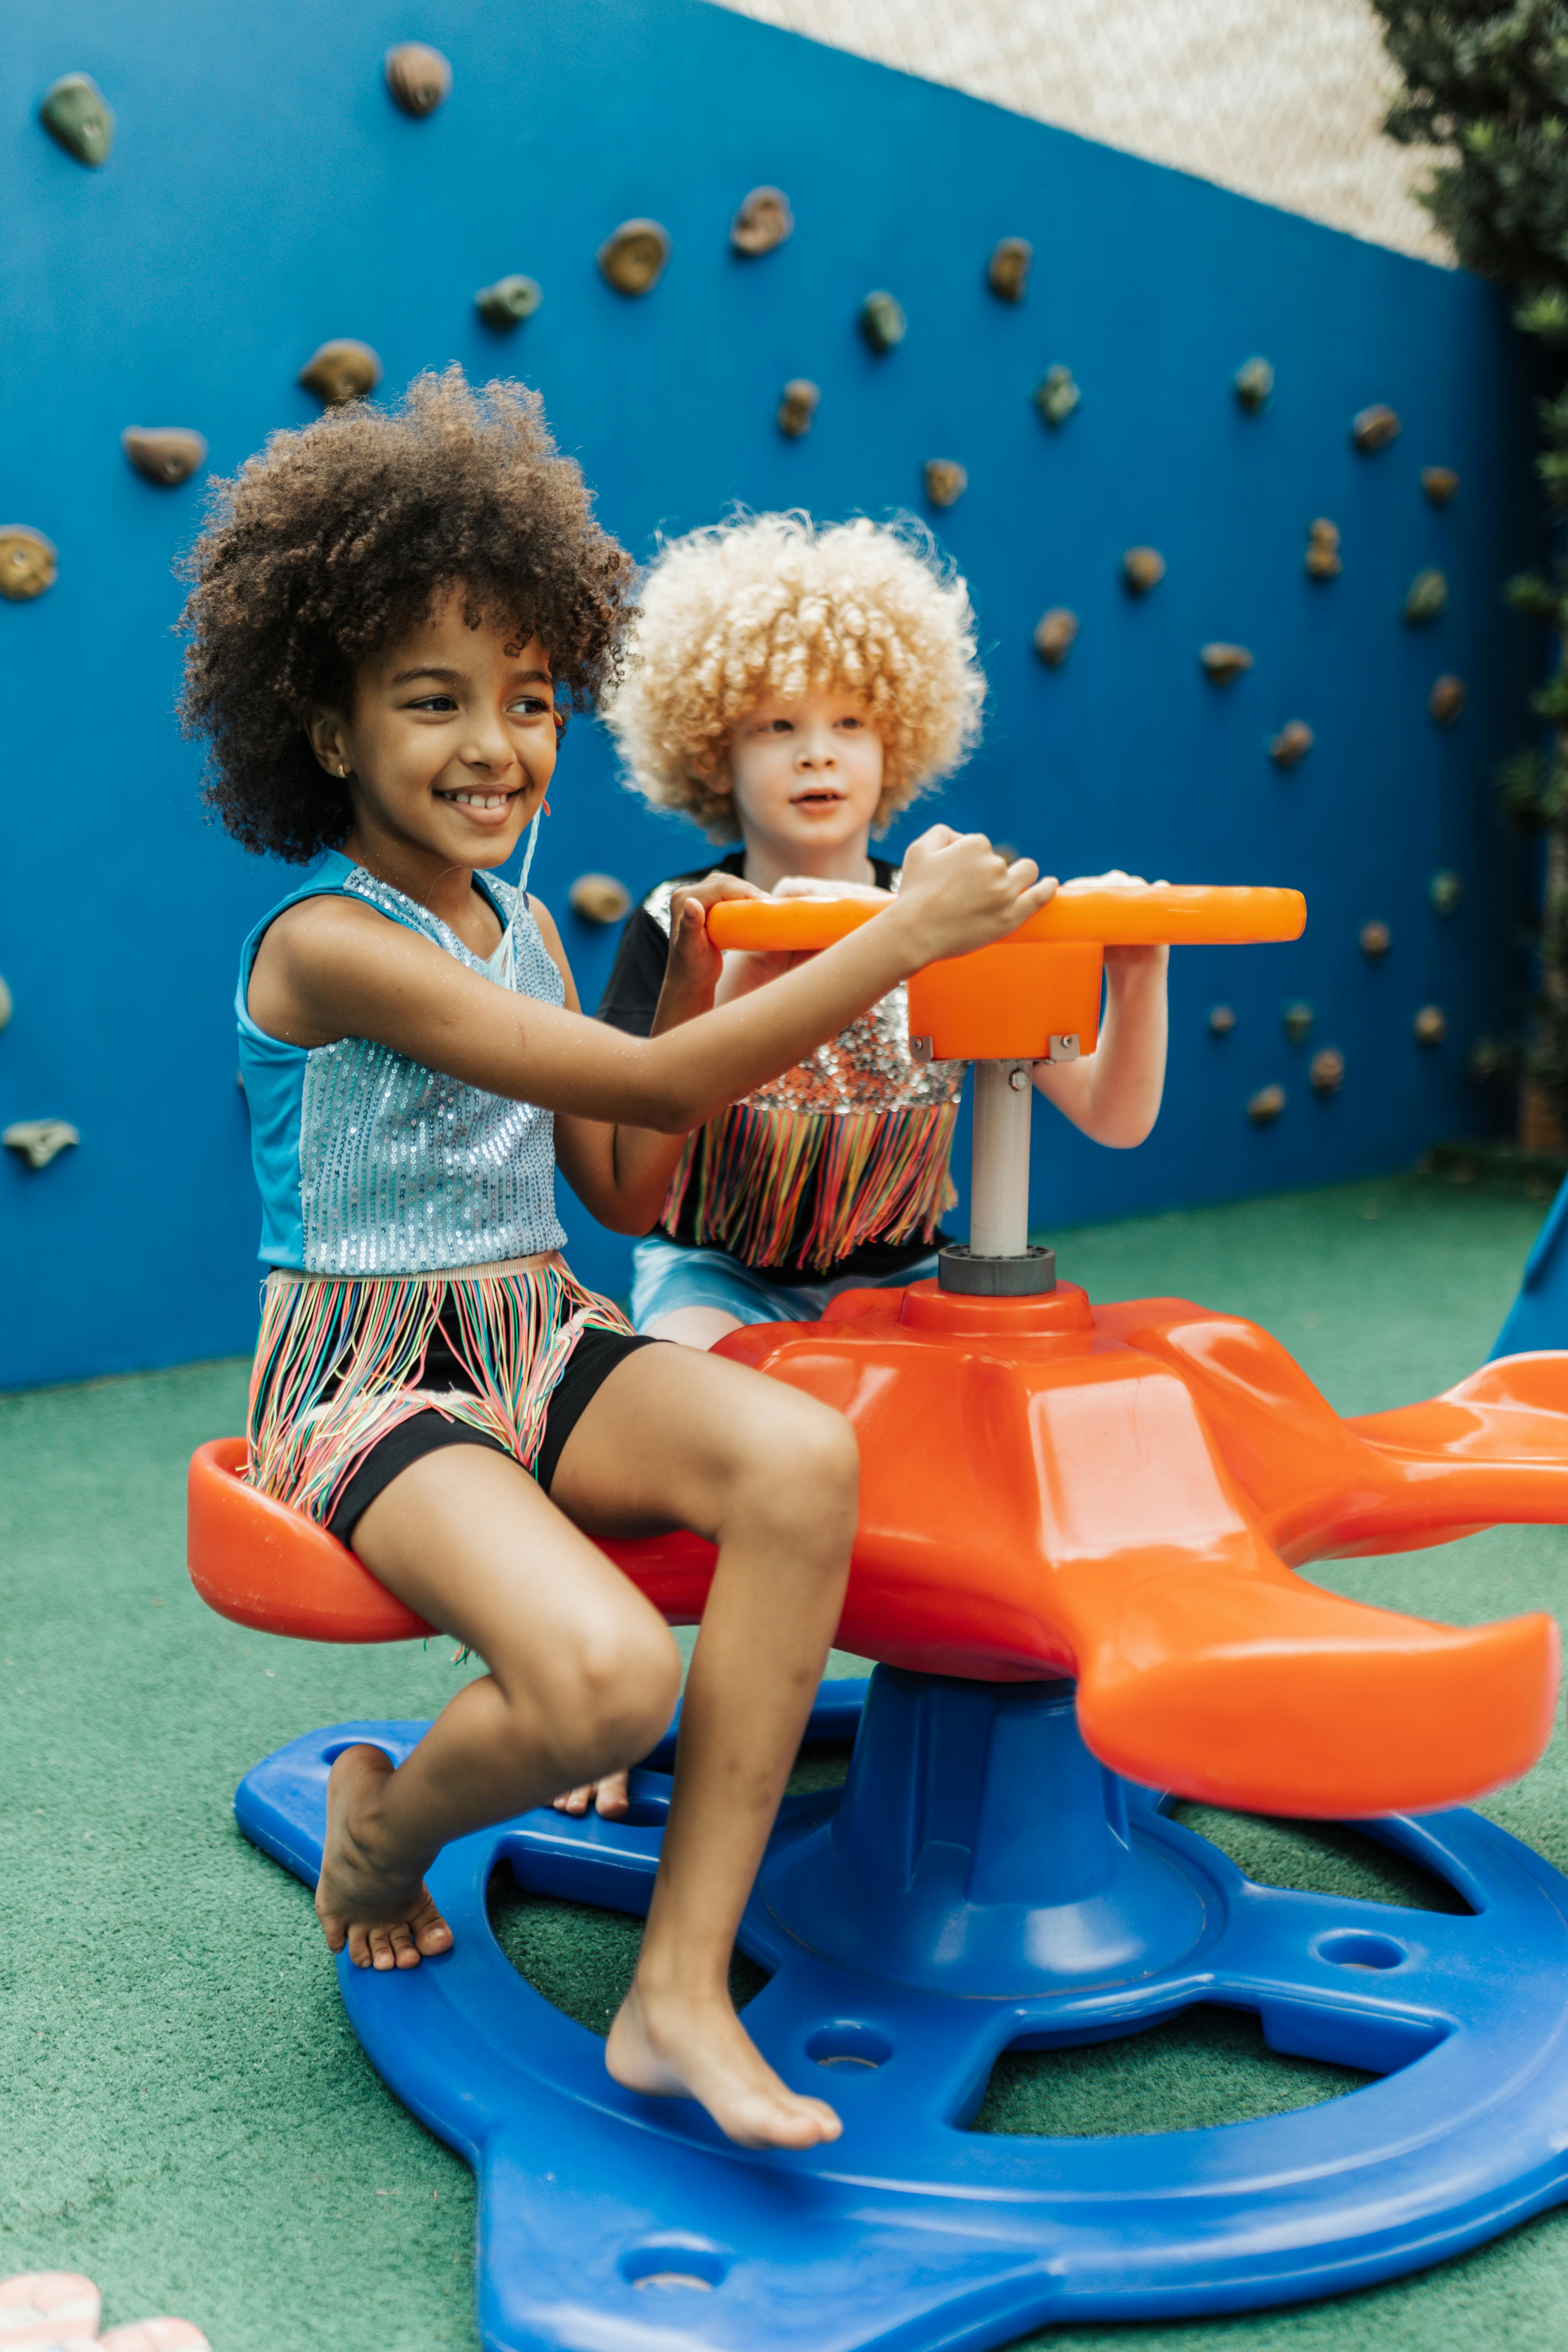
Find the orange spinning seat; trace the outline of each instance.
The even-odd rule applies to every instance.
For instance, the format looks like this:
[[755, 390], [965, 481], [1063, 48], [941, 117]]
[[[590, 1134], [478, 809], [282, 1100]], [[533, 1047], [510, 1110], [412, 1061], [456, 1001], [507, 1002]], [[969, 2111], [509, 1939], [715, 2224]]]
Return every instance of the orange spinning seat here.
[[[994, 1682], [1076, 1675], [1081, 1735], [1100, 1760], [1132, 1780], [1234, 1807], [1302, 1815], [1360, 1815], [1452, 1805], [1519, 1776], [1551, 1736], [1560, 1664], [1556, 1625], [1543, 1613], [1459, 1631], [1324, 1593], [1292, 1572], [1309, 1559], [1420, 1547], [1503, 1520], [1568, 1522], [1568, 1355], [1495, 1362], [1440, 1399], [1394, 1412], [1342, 1421], [1279, 1344], [1254, 1325], [1171, 1298], [1094, 1307], [1074, 1285], [1018, 1297], [964, 1296], [927, 1284], [843, 1295], [819, 1324], [754, 1327], [731, 1335], [720, 1350], [836, 1405], [857, 1427], [863, 1464], [861, 1516], [839, 1642], [889, 1664]], [[1305, 908], [1290, 891], [1064, 890], [1016, 939], [920, 974], [910, 987], [910, 1028], [942, 1055], [1005, 1064], [1094, 1040], [1103, 943], [1295, 937]], [[398, 1639], [428, 1631], [325, 1531], [243, 1484], [244, 1441], [204, 1445], [190, 1465], [188, 1561], [196, 1590], [218, 1612], [261, 1629], [337, 1642]], [[817, 948], [876, 914], [860, 904], [805, 901], [718, 907], [710, 922], [724, 947]], [[673, 1622], [700, 1618], [713, 1559], [709, 1545], [682, 1534], [604, 1548]]]

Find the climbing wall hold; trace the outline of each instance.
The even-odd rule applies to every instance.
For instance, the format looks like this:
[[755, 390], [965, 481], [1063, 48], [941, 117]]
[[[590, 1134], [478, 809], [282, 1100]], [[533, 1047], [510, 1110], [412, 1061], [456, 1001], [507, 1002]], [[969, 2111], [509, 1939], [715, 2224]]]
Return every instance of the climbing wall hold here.
[[1210, 1034], [1216, 1038], [1230, 1035], [1237, 1024], [1237, 1016], [1233, 1009], [1228, 1004], [1217, 1003], [1211, 1008], [1207, 1017], [1207, 1024]]
[[31, 601], [53, 585], [58, 571], [56, 547], [40, 532], [26, 525], [0, 526], [0, 595], [10, 601]]
[[795, 225], [788, 198], [781, 189], [765, 185], [752, 189], [742, 201], [732, 220], [730, 234], [731, 246], [741, 254], [756, 258], [773, 250], [790, 236]]
[[208, 445], [204, 436], [191, 428], [170, 427], [157, 428], [128, 427], [121, 436], [122, 448], [134, 469], [150, 482], [161, 487], [174, 487], [185, 481], [205, 463]]
[[1341, 534], [1337, 525], [1327, 518], [1317, 518], [1310, 523], [1308, 542], [1304, 560], [1306, 571], [1312, 579], [1321, 581], [1337, 577], [1343, 568], [1340, 552]]
[[388, 89], [400, 109], [413, 117], [425, 117], [439, 108], [449, 93], [452, 77], [449, 62], [439, 51], [421, 42], [407, 42], [389, 49], [384, 65]]
[[1286, 1108], [1287, 1095], [1283, 1087], [1276, 1083], [1259, 1089], [1248, 1098], [1246, 1114], [1254, 1124], [1263, 1126], [1273, 1123]]
[[1312, 748], [1315, 739], [1312, 729], [1302, 720], [1290, 720], [1271, 740], [1268, 747], [1269, 754], [1275, 764], [1283, 770], [1291, 769], [1300, 761]]
[[1418, 572], [1411, 583], [1403, 605], [1403, 616], [1407, 625], [1414, 626], [1426, 625], [1437, 617], [1446, 608], [1448, 593], [1448, 584], [1446, 574], [1436, 567], [1428, 567]]
[[1028, 240], [1016, 236], [1001, 238], [994, 247], [988, 262], [986, 276], [989, 288], [999, 299], [1011, 304], [1018, 304], [1025, 299], [1033, 258], [1033, 246]]
[[821, 397], [819, 386], [808, 379], [794, 379], [784, 385], [777, 412], [777, 426], [787, 437], [801, 437], [810, 431]]
[[1141, 597], [1152, 591], [1165, 577], [1167, 567], [1163, 555], [1155, 549], [1144, 546], [1133, 546], [1125, 551], [1121, 561], [1125, 584], [1131, 593]]
[[1331, 1096], [1339, 1091], [1343, 1082], [1345, 1066], [1343, 1055], [1337, 1048], [1324, 1047], [1313, 1055], [1309, 1066], [1309, 1079], [1315, 1091], [1321, 1097]]
[[353, 339], [336, 339], [321, 344], [300, 373], [298, 381], [319, 397], [326, 407], [342, 405], [368, 394], [381, 380], [383, 371], [380, 358], [368, 345]]
[[40, 104], [40, 121], [59, 145], [83, 163], [95, 168], [105, 163], [112, 144], [116, 120], [95, 82], [86, 74], [69, 73], [54, 81]]
[[1462, 898], [1464, 887], [1462, 878], [1458, 873], [1448, 869], [1442, 869], [1433, 875], [1429, 887], [1430, 898], [1434, 908], [1440, 916], [1448, 917], [1456, 912]]
[[1430, 1048], [1443, 1042], [1447, 1033], [1447, 1014], [1436, 1005], [1426, 1005], [1415, 1013], [1413, 1027], [1416, 1042], [1424, 1047]]
[[1363, 454], [1373, 454], [1388, 446], [1402, 431], [1402, 420], [1393, 408], [1384, 404], [1375, 404], [1361, 410], [1352, 419], [1352, 435], [1355, 446]]
[[631, 902], [630, 894], [626, 886], [616, 878], [604, 873], [589, 872], [578, 877], [572, 885], [568, 896], [572, 910], [584, 920], [598, 925], [606, 925], [621, 920], [628, 911]]
[[80, 1139], [78, 1130], [68, 1123], [58, 1119], [45, 1118], [14, 1122], [0, 1134], [0, 1144], [14, 1151], [33, 1170], [41, 1170], [66, 1149], [78, 1145]]
[[0, 978], [0, 1030], [4, 1030], [9, 1024], [13, 1014], [14, 1005], [11, 992], [4, 980]]
[[927, 460], [923, 468], [924, 495], [931, 505], [943, 509], [952, 506], [963, 495], [967, 487], [968, 477], [965, 467], [956, 461], [948, 459]]
[[507, 331], [533, 315], [542, 301], [542, 291], [537, 281], [525, 275], [510, 274], [479, 290], [474, 297], [475, 307], [484, 322], [499, 331]]
[[1445, 673], [1436, 680], [1430, 693], [1428, 703], [1429, 713], [1435, 721], [1446, 726], [1453, 723], [1463, 711], [1467, 698], [1467, 690], [1464, 681], [1457, 676]]
[[633, 218], [619, 225], [597, 249], [597, 264], [604, 277], [616, 290], [627, 297], [645, 296], [658, 283], [670, 256], [670, 238], [662, 225], [649, 218]]
[[1392, 935], [1389, 926], [1380, 919], [1373, 919], [1363, 924], [1358, 935], [1361, 950], [1369, 961], [1375, 962], [1381, 961], [1388, 952], [1392, 944]]
[[1063, 665], [1079, 631], [1079, 617], [1068, 608], [1051, 608], [1043, 614], [1035, 630], [1033, 639], [1036, 651], [1046, 665], [1054, 668]]
[[1305, 1042], [1315, 1019], [1313, 1007], [1306, 1002], [1295, 1002], [1284, 1007], [1282, 1013], [1282, 1024], [1289, 1040], [1293, 1045], [1299, 1045]]
[[1421, 476], [1422, 488], [1428, 500], [1436, 506], [1444, 506], [1452, 501], [1459, 488], [1460, 477], [1455, 469], [1441, 465], [1423, 468]]
[[1049, 367], [1033, 394], [1035, 404], [1046, 424], [1054, 429], [1058, 428], [1068, 419], [1080, 403], [1081, 394], [1068, 368], [1059, 363]]
[[1275, 381], [1274, 371], [1269, 362], [1261, 356], [1253, 356], [1245, 362], [1233, 377], [1233, 388], [1239, 404], [1247, 414], [1257, 414], [1266, 405], [1273, 391]]
[[1219, 687], [1228, 686], [1254, 666], [1254, 656], [1248, 649], [1238, 645], [1213, 642], [1201, 646], [1199, 654], [1200, 663], [1211, 682]]
[[896, 298], [885, 289], [876, 289], [866, 296], [859, 311], [859, 327], [864, 339], [874, 352], [885, 353], [901, 342], [907, 331], [907, 318]]

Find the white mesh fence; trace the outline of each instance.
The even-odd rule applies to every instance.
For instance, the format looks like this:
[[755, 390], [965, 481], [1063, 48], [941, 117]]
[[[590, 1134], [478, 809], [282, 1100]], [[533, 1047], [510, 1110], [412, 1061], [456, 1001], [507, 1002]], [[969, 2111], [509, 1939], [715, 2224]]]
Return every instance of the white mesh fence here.
[[1366, 0], [720, 0], [742, 13], [999, 104], [1426, 259], [1451, 265], [1452, 255], [1410, 193], [1431, 155], [1394, 146], [1380, 129], [1394, 79]]

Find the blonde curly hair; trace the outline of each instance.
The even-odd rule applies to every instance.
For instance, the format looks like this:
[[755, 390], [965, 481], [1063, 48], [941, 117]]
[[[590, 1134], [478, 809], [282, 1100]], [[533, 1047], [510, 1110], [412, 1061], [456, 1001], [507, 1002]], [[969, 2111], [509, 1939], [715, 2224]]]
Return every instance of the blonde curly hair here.
[[967, 587], [919, 522], [818, 524], [797, 511], [739, 517], [665, 543], [644, 580], [623, 678], [602, 708], [637, 788], [655, 806], [689, 814], [718, 843], [736, 836], [740, 829], [727, 788], [729, 746], [740, 719], [764, 698], [794, 698], [812, 689], [840, 690], [861, 698], [884, 745], [884, 785], [874, 824], [879, 833], [909, 803], [955, 769], [978, 738], [984, 688]]

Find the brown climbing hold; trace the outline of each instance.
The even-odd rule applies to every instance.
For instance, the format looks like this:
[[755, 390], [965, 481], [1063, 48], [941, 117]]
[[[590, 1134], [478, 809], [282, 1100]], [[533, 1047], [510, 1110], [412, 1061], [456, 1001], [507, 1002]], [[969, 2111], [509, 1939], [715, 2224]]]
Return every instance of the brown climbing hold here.
[[1460, 477], [1455, 469], [1442, 465], [1423, 468], [1421, 476], [1422, 488], [1428, 500], [1436, 506], [1445, 506], [1452, 501], [1459, 489]]
[[1033, 257], [1033, 246], [1028, 240], [1016, 236], [1005, 236], [994, 246], [988, 262], [986, 276], [990, 290], [1001, 299], [1015, 305], [1025, 299]]
[[1165, 577], [1167, 568], [1164, 558], [1156, 549], [1144, 546], [1134, 546], [1124, 551], [1121, 564], [1125, 583], [1131, 593], [1142, 596], [1151, 593]]
[[1228, 1004], [1219, 1003], [1211, 1007], [1207, 1019], [1207, 1024], [1210, 1034], [1216, 1037], [1223, 1037], [1231, 1034], [1237, 1026], [1237, 1016], [1233, 1009]]
[[1310, 524], [1308, 543], [1304, 560], [1306, 571], [1311, 578], [1321, 581], [1337, 577], [1343, 568], [1340, 551], [1341, 535], [1338, 526], [1327, 518], [1317, 518]]
[[1464, 681], [1457, 676], [1445, 673], [1436, 680], [1429, 695], [1428, 708], [1431, 718], [1440, 725], [1451, 725], [1464, 710], [1467, 698], [1467, 690]]
[[965, 467], [955, 460], [931, 459], [925, 462], [923, 472], [925, 496], [931, 504], [941, 509], [951, 507], [962, 497], [967, 487], [968, 477]]
[[437, 109], [449, 94], [452, 79], [450, 64], [441, 53], [425, 43], [410, 42], [395, 46], [385, 54], [384, 68], [387, 87], [395, 102], [406, 113], [418, 119], [428, 115]]
[[523, 274], [510, 274], [479, 290], [474, 297], [475, 308], [487, 325], [499, 331], [508, 331], [534, 314], [542, 302], [542, 290], [536, 280]]
[[578, 877], [570, 888], [568, 896], [571, 908], [580, 919], [597, 925], [608, 925], [623, 919], [630, 908], [630, 894], [626, 886], [615, 877], [603, 873], [590, 872]]
[[1269, 755], [1277, 766], [1284, 770], [1291, 769], [1300, 761], [1312, 748], [1315, 740], [1313, 730], [1305, 721], [1290, 720], [1268, 744]]
[[801, 437], [810, 431], [821, 397], [819, 386], [808, 379], [794, 379], [784, 384], [776, 417], [779, 429], [788, 437]]
[[1424, 1047], [1429, 1048], [1442, 1043], [1447, 1033], [1447, 1014], [1436, 1005], [1426, 1005], [1415, 1013], [1413, 1028], [1415, 1040]]
[[122, 448], [133, 467], [145, 479], [160, 487], [174, 487], [186, 481], [205, 463], [208, 446], [205, 437], [195, 429], [174, 427], [153, 428], [128, 427], [121, 436]]
[[1201, 646], [1199, 654], [1200, 664], [1212, 683], [1221, 687], [1228, 686], [1254, 666], [1254, 656], [1248, 649], [1241, 646], [1215, 641]]
[[1439, 616], [1446, 608], [1448, 595], [1448, 584], [1445, 572], [1435, 567], [1426, 567], [1415, 575], [1406, 594], [1403, 608], [1403, 616], [1407, 625], [1414, 626], [1424, 625]]
[[1254, 356], [1245, 362], [1233, 377], [1233, 388], [1239, 404], [1247, 414], [1258, 414], [1266, 405], [1274, 389], [1275, 378], [1271, 362], [1260, 356]]
[[875, 289], [865, 297], [859, 315], [860, 331], [869, 348], [878, 354], [886, 353], [902, 341], [907, 331], [907, 318], [896, 298], [885, 289]]
[[57, 143], [84, 164], [96, 169], [106, 161], [112, 145], [116, 120], [94, 80], [83, 73], [68, 73], [51, 85], [40, 104], [40, 120]]
[[1048, 368], [1032, 397], [1046, 425], [1058, 430], [1070, 416], [1080, 403], [1081, 394], [1068, 368], [1059, 363]]
[[731, 222], [730, 239], [733, 250], [754, 258], [773, 251], [792, 235], [795, 224], [788, 198], [781, 189], [765, 185], [752, 189], [742, 201]]
[[1392, 944], [1392, 935], [1388, 925], [1380, 919], [1373, 919], [1362, 925], [1358, 937], [1361, 950], [1369, 961], [1378, 961], [1388, 953]]
[[1247, 1101], [1247, 1113], [1252, 1123], [1261, 1126], [1271, 1124], [1279, 1118], [1286, 1107], [1287, 1096], [1283, 1087], [1276, 1083], [1267, 1086], [1254, 1093]]
[[1305, 1002], [1298, 1002], [1285, 1006], [1282, 1014], [1282, 1023], [1288, 1038], [1292, 1045], [1299, 1045], [1304, 1043], [1316, 1017], [1312, 1006]]
[[1429, 887], [1430, 899], [1435, 910], [1442, 917], [1451, 917], [1458, 909], [1463, 896], [1463, 880], [1458, 874], [1449, 869], [1442, 869], [1433, 875]]
[[668, 260], [671, 248], [668, 234], [658, 221], [638, 217], [621, 223], [599, 247], [596, 258], [605, 279], [617, 291], [627, 297], [644, 297], [658, 282]]
[[26, 525], [0, 526], [0, 595], [10, 601], [29, 601], [40, 595], [54, 583], [58, 574], [57, 549], [42, 533]]
[[1079, 617], [1068, 608], [1050, 608], [1043, 614], [1035, 630], [1033, 639], [1036, 651], [1046, 665], [1054, 668], [1063, 665], [1079, 631]]
[[1402, 431], [1402, 421], [1395, 410], [1384, 404], [1374, 404], [1357, 413], [1352, 421], [1352, 433], [1355, 446], [1363, 454], [1373, 454], [1388, 446]]
[[300, 373], [299, 382], [330, 407], [341, 405], [367, 395], [380, 381], [383, 371], [380, 358], [369, 346], [354, 339], [336, 339], [321, 344]]
[[801, 437], [810, 432], [821, 398], [820, 388], [809, 379], [793, 379], [784, 385], [776, 415], [778, 428], [788, 437]]
[[16, 1121], [0, 1133], [0, 1144], [15, 1151], [35, 1171], [44, 1169], [63, 1150], [80, 1142], [79, 1131], [68, 1122], [52, 1118]]
[[1314, 1055], [1309, 1066], [1309, 1079], [1315, 1091], [1321, 1097], [1331, 1096], [1339, 1091], [1343, 1082], [1345, 1067], [1343, 1054], [1332, 1047], [1324, 1047]]

